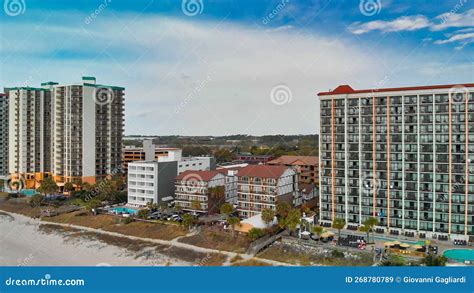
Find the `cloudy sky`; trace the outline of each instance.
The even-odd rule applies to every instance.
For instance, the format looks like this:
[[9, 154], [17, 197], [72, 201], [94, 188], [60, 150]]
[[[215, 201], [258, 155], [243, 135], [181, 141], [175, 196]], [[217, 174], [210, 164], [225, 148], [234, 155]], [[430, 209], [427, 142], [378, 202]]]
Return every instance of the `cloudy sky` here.
[[353, 1], [307, 0], [281, 0], [277, 1], [251, 0], [143, 0], [126, 1], [112, 0], [89, 1], [5, 0], [0, 16], [0, 87], [25, 85], [36, 86], [45, 81], [65, 83], [78, 83], [83, 75], [94, 75], [100, 84], [126, 86], [126, 134], [166, 135], [285, 134], [310, 134], [318, 132], [318, 92], [333, 89], [341, 84], [349, 84], [355, 89], [474, 82], [474, 1], [466, 0], [446, 1], [406, 1], [372, 0]]

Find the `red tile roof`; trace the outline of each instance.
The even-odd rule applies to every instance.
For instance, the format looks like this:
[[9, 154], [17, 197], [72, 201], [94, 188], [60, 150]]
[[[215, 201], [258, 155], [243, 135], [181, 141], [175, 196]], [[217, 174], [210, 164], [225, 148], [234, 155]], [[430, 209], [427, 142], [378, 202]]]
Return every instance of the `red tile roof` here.
[[[278, 158], [268, 162], [268, 164], [272, 165], [276, 165], [280, 164], [285, 165], [306, 165], [317, 166], [318, 164], [318, 157], [316, 156], [295, 156], [285, 155]], [[297, 162], [300, 161], [302, 162], [302, 164]]]
[[201, 171], [187, 170], [180, 174], [175, 178], [176, 180], [193, 181], [209, 181], [215, 177], [217, 175], [221, 173], [217, 171]]
[[240, 177], [244, 177], [244, 176], [248, 177], [271, 178], [277, 179], [278, 178], [288, 169], [288, 167], [276, 165], [250, 165], [248, 166], [243, 168], [238, 172], [237, 176]]
[[406, 91], [428, 90], [437, 89], [443, 89], [452, 88], [457, 86], [470, 87], [474, 87], [474, 83], [467, 83], [465, 84], [457, 84], [443, 85], [421, 86], [409, 87], [389, 88], [369, 89], [359, 90], [355, 90], [348, 85], [342, 85], [338, 86], [335, 90], [326, 92], [322, 92], [318, 93], [318, 96], [336, 95], [343, 94], [348, 94], [371, 93], [383, 92]]

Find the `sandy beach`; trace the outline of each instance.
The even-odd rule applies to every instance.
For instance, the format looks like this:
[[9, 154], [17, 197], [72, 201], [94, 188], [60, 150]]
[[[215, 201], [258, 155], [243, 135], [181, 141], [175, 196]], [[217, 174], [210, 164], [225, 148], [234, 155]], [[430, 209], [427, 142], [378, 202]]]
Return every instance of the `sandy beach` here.
[[68, 233], [60, 230], [47, 229], [44, 222], [19, 215], [8, 215], [0, 212], [0, 266], [135, 266], [144, 265], [148, 266], [183, 265], [194, 265], [194, 259], [185, 261], [159, 253], [153, 245], [148, 246], [138, 250], [120, 247], [108, 244], [96, 239], [90, 232], [86, 237], [82, 237], [83, 232]]

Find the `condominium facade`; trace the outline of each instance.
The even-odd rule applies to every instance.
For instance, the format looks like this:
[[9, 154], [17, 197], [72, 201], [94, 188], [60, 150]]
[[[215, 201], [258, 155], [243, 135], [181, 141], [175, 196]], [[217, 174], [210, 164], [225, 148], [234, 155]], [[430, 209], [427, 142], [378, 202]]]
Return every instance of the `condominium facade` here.
[[175, 161], [168, 162], [148, 161], [137, 161], [129, 164], [128, 179], [128, 205], [143, 207], [150, 203], [158, 204], [165, 198], [174, 196], [174, 182], [177, 172], [177, 162]]
[[52, 109], [53, 113], [52, 126], [53, 147], [52, 154], [53, 173], [56, 181], [61, 182], [73, 181], [78, 178], [84, 182], [93, 183], [121, 169], [122, 157], [122, 141], [124, 129], [124, 88], [115, 86], [97, 84], [95, 77], [83, 77], [81, 84], [65, 85], [53, 84], [51, 89], [52, 93]]
[[61, 85], [54, 82], [43, 83], [40, 88], [24, 87], [6, 88], [5, 92], [8, 97], [8, 150], [8, 166], [10, 174], [20, 174], [34, 181], [33, 188], [46, 176], [52, 175], [59, 185], [77, 179], [87, 182], [92, 183], [120, 170], [122, 158], [122, 141], [124, 126], [124, 88], [114, 86], [98, 85], [94, 77], [83, 77], [81, 84]]
[[241, 218], [249, 218], [254, 216], [260, 214], [263, 209], [269, 208], [275, 210], [278, 202], [287, 202], [291, 205], [298, 189], [297, 174], [294, 169], [283, 166], [261, 165], [250, 165], [239, 170], [237, 174], [237, 192], [238, 198], [237, 209]]
[[153, 146], [152, 149], [146, 147], [144, 141], [144, 147], [140, 148], [124, 148], [122, 153], [123, 161], [123, 169], [124, 173], [128, 173], [128, 165], [132, 162], [147, 160], [168, 161], [180, 161], [182, 157], [182, 150], [177, 148], [165, 148], [157, 147]]
[[422, 238], [465, 239], [474, 236], [474, 84], [464, 84], [363, 90], [355, 90], [346, 85], [340, 86], [333, 91], [319, 93], [321, 110], [320, 155], [320, 223], [330, 223], [336, 218], [344, 218], [349, 228], [358, 228], [369, 216], [379, 219], [379, 230], [395, 235], [418, 236]]
[[8, 173], [8, 135], [9, 119], [8, 115], [9, 111], [8, 102], [8, 98], [6, 94], [0, 93], [0, 177], [5, 177]]
[[314, 156], [297, 156], [285, 155], [270, 161], [266, 164], [273, 165], [281, 165], [294, 168], [298, 174], [298, 180], [300, 184], [310, 184], [319, 185], [319, 176], [318, 169], [319, 161], [318, 157]]
[[[198, 213], [212, 214], [219, 213], [221, 205], [226, 201], [225, 190], [225, 176], [217, 171], [201, 171], [189, 170], [183, 172], [176, 177], [175, 184], [175, 205], [181, 207], [183, 210]], [[218, 194], [218, 192], [211, 192], [212, 188], [218, 188], [220, 187], [223, 194]], [[195, 206], [193, 202], [199, 202], [199, 207]]]
[[51, 91], [42, 88], [24, 87], [16, 87], [14, 88], [5, 88], [5, 92], [8, 98], [8, 134], [8, 172], [11, 174], [29, 174], [31, 177], [38, 173], [47, 173], [51, 171]]

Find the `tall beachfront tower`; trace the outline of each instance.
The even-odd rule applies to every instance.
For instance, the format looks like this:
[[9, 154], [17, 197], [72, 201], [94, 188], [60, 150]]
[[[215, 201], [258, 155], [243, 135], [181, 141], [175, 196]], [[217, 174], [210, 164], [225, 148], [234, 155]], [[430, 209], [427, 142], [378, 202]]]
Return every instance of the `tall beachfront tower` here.
[[8, 173], [8, 125], [9, 127], [8, 119], [8, 115], [9, 111], [8, 106], [8, 98], [6, 94], [0, 93], [0, 177], [6, 176]]
[[6, 88], [5, 92], [8, 98], [8, 134], [8, 166], [10, 174], [27, 174], [32, 175], [40, 173], [46, 173], [51, 171], [51, 141], [50, 137], [51, 123], [51, 92], [42, 88], [24, 87], [17, 87], [13, 88]]
[[93, 183], [104, 178], [109, 174], [117, 173], [121, 169], [122, 153], [122, 143], [124, 128], [124, 87], [97, 84], [95, 77], [83, 77], [81, 84], [60, 85], [56, 84], [51, 85], [52, 97], [52, 131], [53, 143], [52, 152], [53, 174], [56, 181], [61, 183], [79, 179], [85, 182]]
[[94, 77], [83, 77], [82, 82], [77, 84], [60, 85], [54, 82], [43, 83], [40, 88], [24, 87], [6, 88], [5, 92], [8, 98], [8, 165], [10, 174], [20, 174], [28, 181], [34, 179], [34, 182], [27, 182], [27, 186], [35, 187], [47, 176], [51, 175], [59, 184], [81, 180], [85, 182], [94, 183], [110, 174], [118, 173], [121, 168], [122, 160], [122, 141], [124, 129], [124, 88], [115, 86], [99, 85]]
[[379, 219], [378, 232], [396, 235], [417, 236], [422, 238], [455, 239], [473, 239], [474, 232], [474, 84], [355, 90], [347, 85], [340, 86], [333, 91], [319, 93], [321, 109], [320, 150], [320, 223], [329, 224], [336, 218], [345, 218], [348, 229], [357, 229], [369, 216]]

